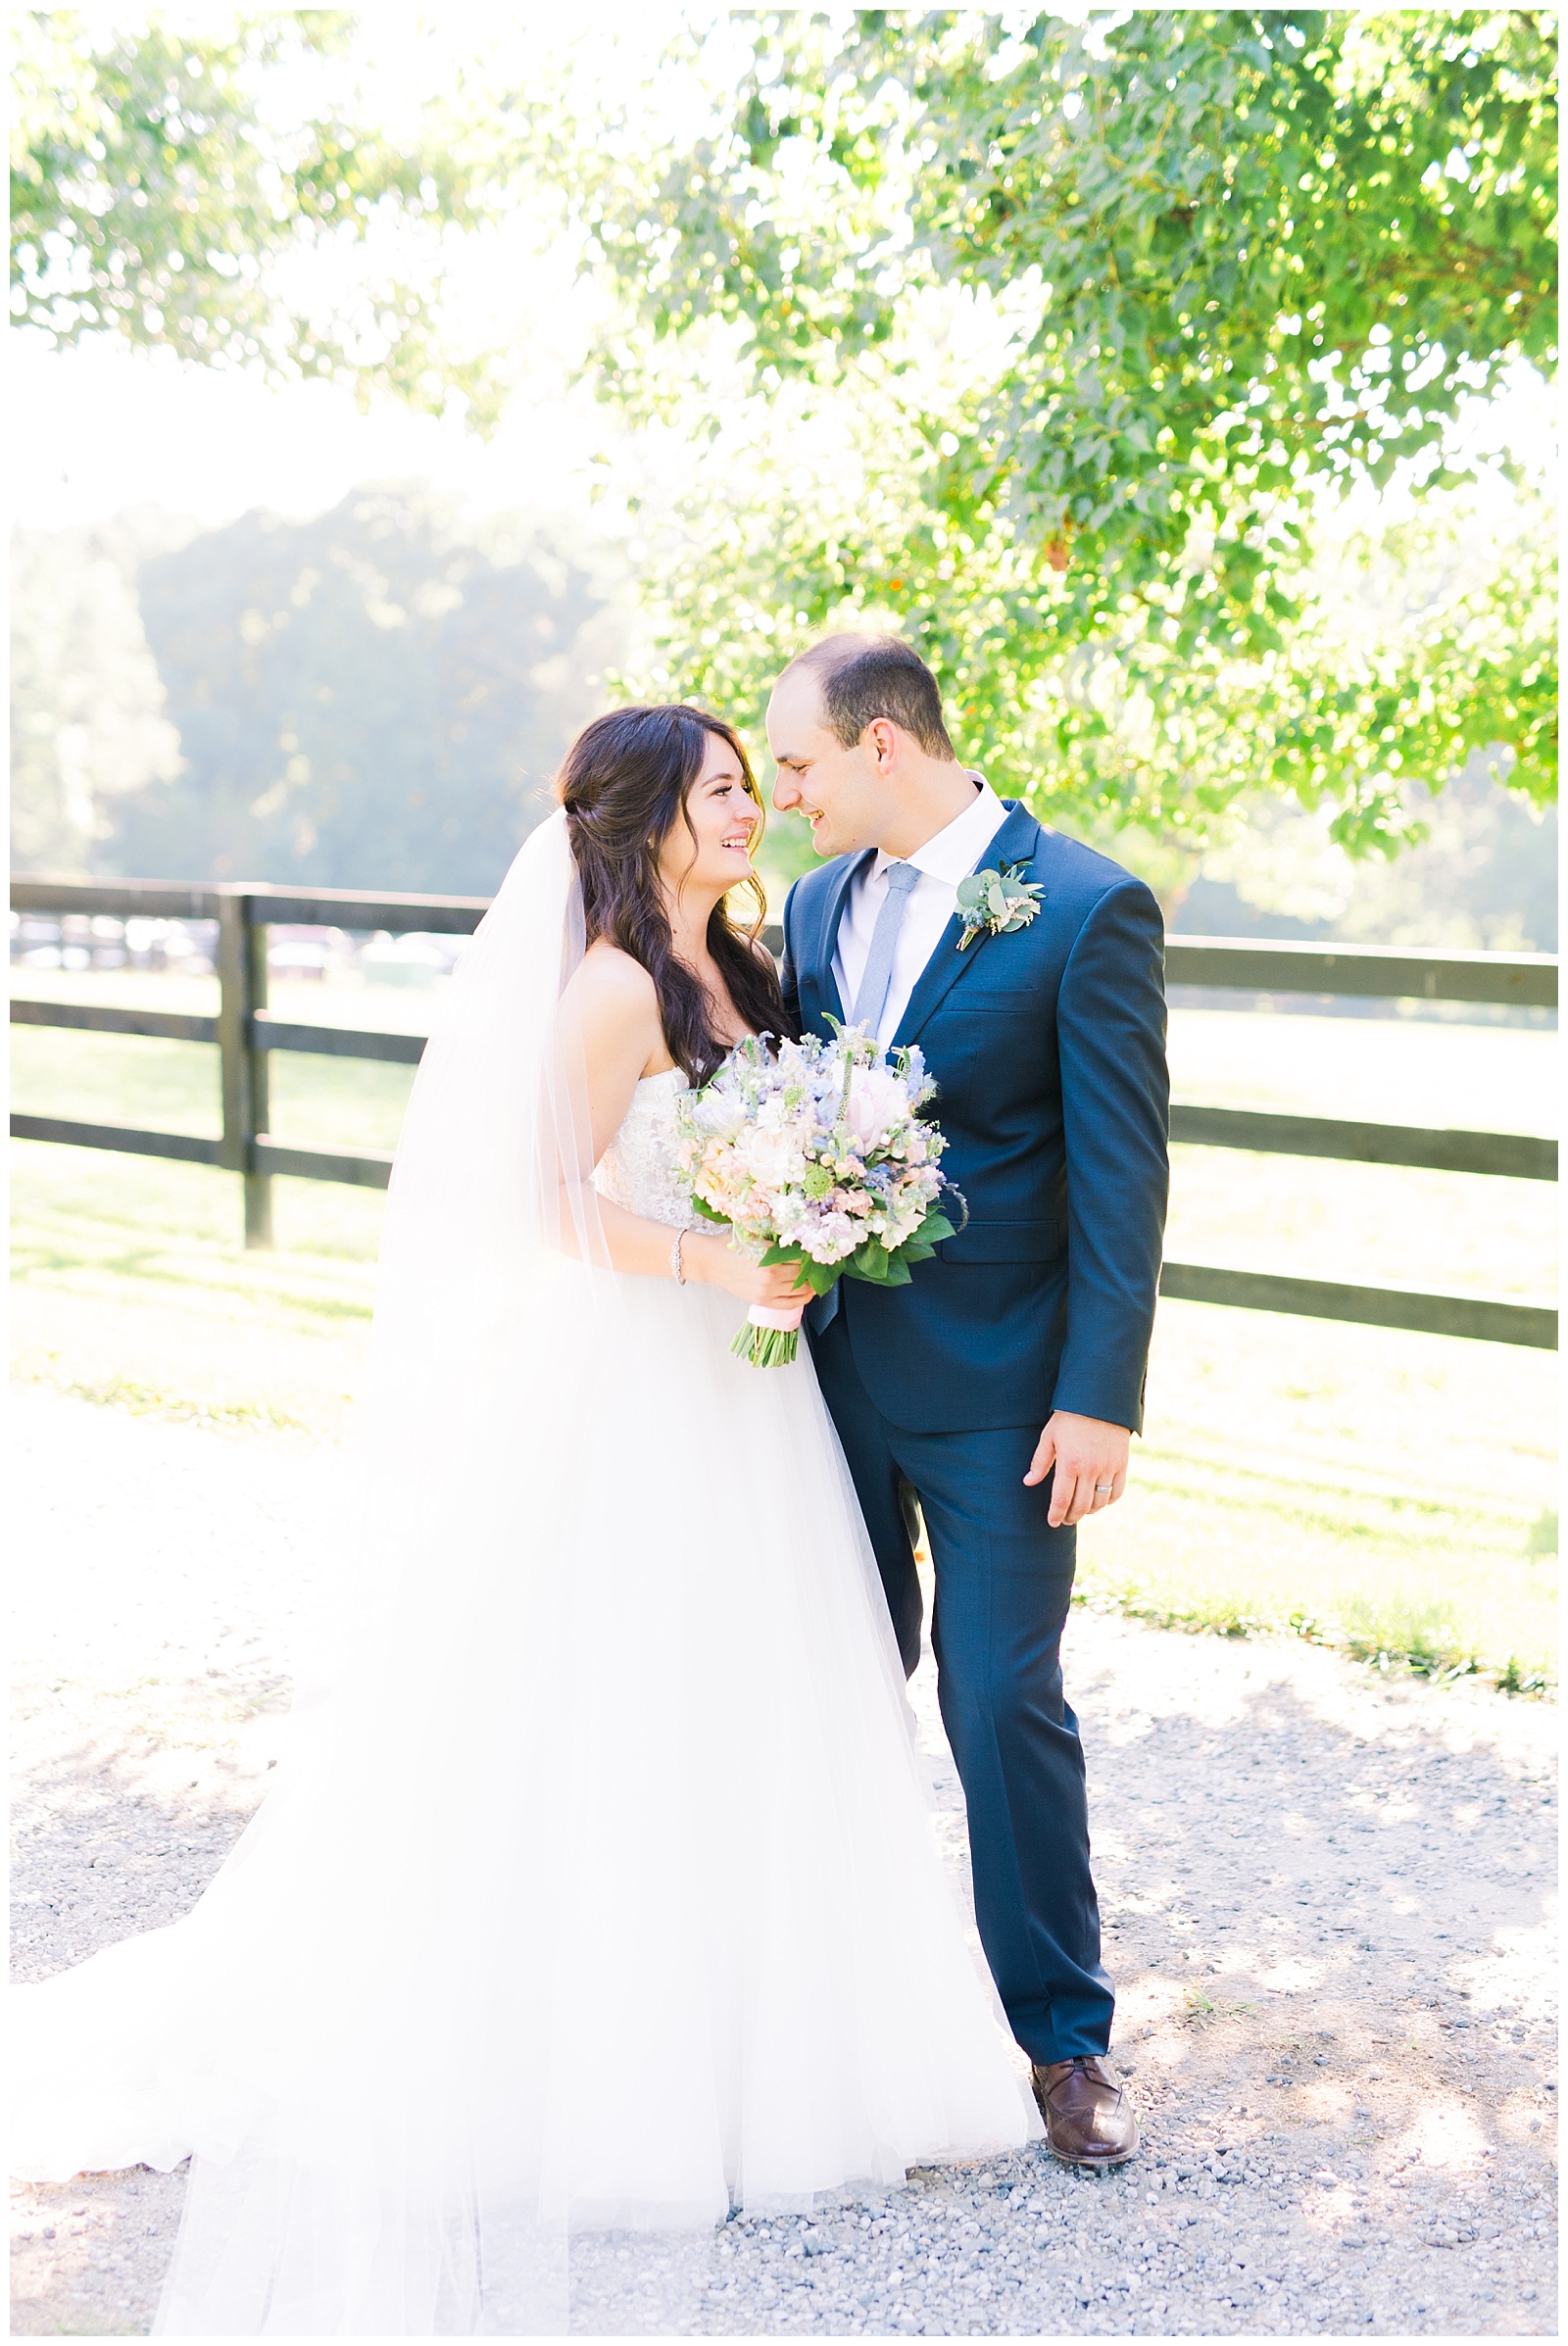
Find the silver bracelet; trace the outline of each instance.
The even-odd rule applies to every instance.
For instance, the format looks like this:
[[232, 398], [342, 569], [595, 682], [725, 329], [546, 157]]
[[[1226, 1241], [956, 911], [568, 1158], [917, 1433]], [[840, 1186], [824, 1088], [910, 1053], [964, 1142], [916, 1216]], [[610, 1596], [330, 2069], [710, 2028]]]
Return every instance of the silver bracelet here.
[[682, 1286], [686, 1284], [682, 1255], [683, 1241], [686, 1234], [685, 1229], [679, 1229], [676, 1234], [671, 1246], [669, 1258], [670, 1272], [676, 1283]]

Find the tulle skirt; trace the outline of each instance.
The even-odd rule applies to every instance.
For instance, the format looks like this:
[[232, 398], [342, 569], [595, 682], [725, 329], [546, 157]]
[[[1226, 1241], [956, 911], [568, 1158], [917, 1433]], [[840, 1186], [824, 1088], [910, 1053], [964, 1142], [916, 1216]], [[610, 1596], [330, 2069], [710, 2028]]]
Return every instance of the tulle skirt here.
[[1039, 2130], [933, 1843], [899, 1665], [853, 1489], [808, 1362], [758, 1371], [728, 1354], [740, 1307], [714, 1293], [564, 1265], [545, 1290], [471, 1424], [421, 1476], [407, 1456], [370, 1455], [363, 1561], [336, 1617], [331, 1672], [300, 1695], [274, 1789], [193, 1914], [19, 1994], [17, 2169], [32, 2177], [195, 2158], [187, 2211], [157, 2328], [164, 2334], [304, 2336], [682, 2330], [708, 2243], [731, 2208], [801, 2208], [849, 2188], [901, 2181], [908, 2166], [1013, 2146]]

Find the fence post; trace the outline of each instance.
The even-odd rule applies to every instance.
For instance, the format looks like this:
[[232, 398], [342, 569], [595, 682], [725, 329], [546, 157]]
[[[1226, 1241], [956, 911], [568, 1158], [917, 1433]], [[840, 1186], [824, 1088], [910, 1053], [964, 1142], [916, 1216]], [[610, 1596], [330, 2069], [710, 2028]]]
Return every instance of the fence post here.
[[220, 981], [219, 1035], [222, 1106], [221, 1164], [241, 1175], [243, 1181], [245, 1245], [254, 1249], [272, 1245], [271, 1180], [255, 1169], [255, 1139], [269, 1127], [268, 1055], [255, 1049], [255, 1012], [265, 1006], [267, 990], [267, 929], [253, 918], [256, 901], [244, 887], [224, 887], [220, 890], [218, 973]]

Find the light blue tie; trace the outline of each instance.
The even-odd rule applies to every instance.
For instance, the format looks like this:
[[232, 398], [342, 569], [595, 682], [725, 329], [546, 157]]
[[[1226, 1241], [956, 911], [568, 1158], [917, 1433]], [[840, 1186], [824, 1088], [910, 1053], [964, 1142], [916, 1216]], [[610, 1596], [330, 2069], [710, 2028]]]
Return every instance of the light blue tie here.
[[852, 1020], [875, 1037], [886, 1005], [891, 983], [897, 942], [911, 892], [921, 876], [917, 868], [910, 862], [895, 861], [886, 866], [887, 894], [873, 930], [867, 960], [853, 1009]]
[[[853, 1023], [864, 1027], [875, 1039], [890, 990], [896, 944], [911, 893], [921, 874], [912, 863], [895, 861], [887, 866], [888, 894], [875, 922], [866, 964], [854, 1004]], [[812, 1299], [806, 1314], [814, 1333], [822, 1333], [831, 1323], [840, 1308], [840, 1283], [836, 1283], [824, 1295]]]

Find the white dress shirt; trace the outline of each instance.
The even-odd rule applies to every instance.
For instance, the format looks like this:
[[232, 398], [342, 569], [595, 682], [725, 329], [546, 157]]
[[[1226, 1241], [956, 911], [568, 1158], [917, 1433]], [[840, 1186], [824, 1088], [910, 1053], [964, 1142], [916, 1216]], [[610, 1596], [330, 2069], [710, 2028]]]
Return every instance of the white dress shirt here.
[[896, 944], [891, 981], [876, 1038], [885, 1048], [898, 1029], [916, 983], [956, 907], [957, 884], [981, 866], [987, 849], [1007, 818], [1008, 810], [981, 774], [969, 772], [977, 787], [974, 800], [957, 817], [906, 858], [897, 858], [881, 850], [851, 885], [840, 920], [833, 970], [845, 1017], [849, 1018], [866, 964], [878, 914], [888, 896], [887, 868], [895, 859], [911, 863], [921, 875], [912, 889]]

